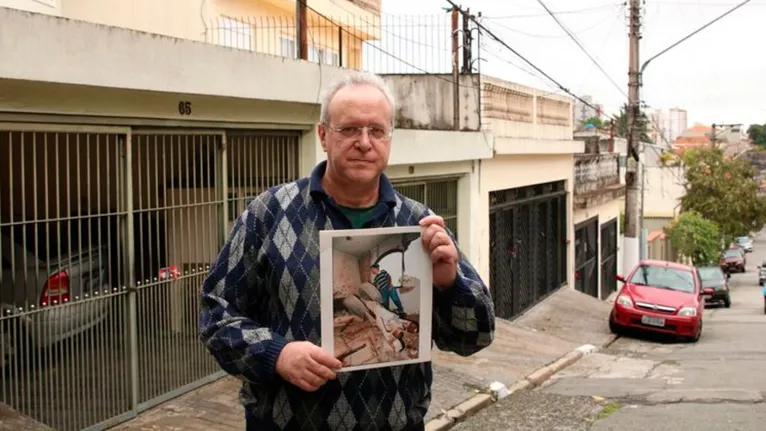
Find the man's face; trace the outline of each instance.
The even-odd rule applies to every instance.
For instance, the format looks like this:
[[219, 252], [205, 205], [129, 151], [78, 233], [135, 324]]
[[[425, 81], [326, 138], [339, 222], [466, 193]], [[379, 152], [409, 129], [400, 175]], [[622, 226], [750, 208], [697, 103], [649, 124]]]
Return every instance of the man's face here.
[[[360, 183], [369, 183], [376, 181], [387, 165], [390, 152], [390, 139], [392, 112], [386, 97], [376, 88], [366, 85], [347, 86], [337, 92], [328, 107], [329, 121], [328, 125], [318, 124], [318, 133], [328, 160], [328, 170], [332, 170], [332, 174], [349, 182]], [[358, 129], [365, 126], [369, 129]]]

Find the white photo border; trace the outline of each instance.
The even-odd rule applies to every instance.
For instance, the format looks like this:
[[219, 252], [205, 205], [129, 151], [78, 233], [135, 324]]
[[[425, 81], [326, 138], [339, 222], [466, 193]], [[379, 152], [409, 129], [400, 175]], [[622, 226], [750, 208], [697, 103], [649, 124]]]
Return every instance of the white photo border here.
[[[333, 265], [333, 241], [335, 237], [358, 236], [389, 235], [416, 233], [422, 235], [416, 240], [421, 241], [424, 228], [417, 226], [399, 226], [395, 227], [360, 229], [326, 230], [320, 231], [320, 298], [321, 346], [326, 352], [335, 357], [334, 346]], [[433, 278], [432, 267], [429, 266], [424, 272], [425, 276], [421, 279], [420, 298], [419, 333], [419, 347], [417, 359], [408, 359], [391, 362], [368, 364], [341, 368], [341, 372], [346, 372], [427, 362], [431, 361], [432, 336], [433, 296]], [[431, 260], [427, 257], [426, 261], [429, 265]]]

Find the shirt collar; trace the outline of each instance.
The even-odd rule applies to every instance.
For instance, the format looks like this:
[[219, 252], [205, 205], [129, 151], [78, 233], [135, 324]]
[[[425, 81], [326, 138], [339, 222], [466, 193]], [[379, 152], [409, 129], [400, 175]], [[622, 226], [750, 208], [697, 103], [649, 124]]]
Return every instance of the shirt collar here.
[[[325, 173], [327, 165], [327, 161], [325, 159], [315, 166], [310, 176], [310, 193], [313, 198], [318, 199], [322, 199], [329, 196], [322, 186], [322, 179]], [[381, 173], [379, 187], [379, 202], [385, 203], [392, 208], [396, 205], [396, 194], [393, 186], [385, 174]]]

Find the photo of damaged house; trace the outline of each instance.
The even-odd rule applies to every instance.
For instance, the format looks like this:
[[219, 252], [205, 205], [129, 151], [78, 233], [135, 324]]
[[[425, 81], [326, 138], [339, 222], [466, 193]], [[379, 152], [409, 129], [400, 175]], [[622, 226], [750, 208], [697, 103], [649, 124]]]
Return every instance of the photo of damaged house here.
[[[344, 231], [322, 231], [324, 235], [331, 236], [331, 254], [323, 252], [321, 259], [322, 273], [332, 275], [322, 279], [323, 316], [323, 340], [332, 340], [332, 346], [323, 346], [342, 362], [345, 370], [359, 369], [426, 361], [430, 360], [432, 289], [431, 261], [423, 246], [419, 227], [407, 227]], [[323, 313], [330, 301], [323, 302], [331, 296], [332, 315]]]

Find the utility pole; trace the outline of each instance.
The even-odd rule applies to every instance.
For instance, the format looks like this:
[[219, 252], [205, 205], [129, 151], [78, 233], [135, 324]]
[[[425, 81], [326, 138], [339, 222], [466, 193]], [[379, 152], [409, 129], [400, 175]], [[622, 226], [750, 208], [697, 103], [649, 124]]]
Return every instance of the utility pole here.
[[296, 0], [296, 27], [297, 57], [299, 59], [308, 60], [307, 27], [307, 0]]
[[459, 16], [460, 10], [457, 6], [453, 6], [451, 13], [452, 41], [452, 64], [453, 86], [453, 130], [460, 130], [460, 85], [459, 81], [460, 77], [460, 41], [459, 34], [460, 30], [459, 25]]
[[639, 154], [641, 149], [639, 124], [640, 118], [639, 87], [640, 83], [639, 66], [639, 58], [640, 26], [640, 15], [641, 11], [640, 0], [629, 0], [629, 87], [627, 117], [628, 134], [627, 139], [628, 149], [625, 179], [626, 184], [624, 250], [623, 256], [623, 271], [629, 271], [639, 262], [639, 212], [640, 186], [638, 179]]
[[461, 71], [464, 74], [472, 74], [472, 54], [473, 36], [470, 27], [470, 8], [467, 8], [465, 12], [462, 13], [463, 44], [462, 50], [463, 56], [463, 63]]

